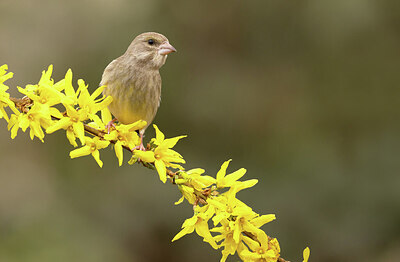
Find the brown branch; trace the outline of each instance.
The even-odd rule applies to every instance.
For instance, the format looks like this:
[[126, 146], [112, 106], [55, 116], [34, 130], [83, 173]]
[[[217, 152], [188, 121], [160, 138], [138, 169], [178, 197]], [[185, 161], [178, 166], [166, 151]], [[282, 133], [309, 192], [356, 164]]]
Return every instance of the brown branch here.
[[[15, 98], [11, 97], [9, 98], [21, 112], [27, 113], [30, 110], [26, 107], [32, 106], [33, 102], [31, 99], [26, 96], [22, 98]], [[207, 206], [207, 199], [212, 193], [210, 187], [201, 192], [195, 189], [195, 194], [197, 198], [196, 203], [200, 203]], [[94, 136], [104, 139], [104, 135], [108, 133], [102, 131], [92, 127], [87, 124], [84, 124], [84, 130], [88, 133]], [[174, 172], [167, 168], [166, 171], [170, 179], [171, 183], [175, 184], [174, 179], [175, 175], [179, 174], [178, 172]], [[260, 243], [255, 235], [247, 231], [243, 231], [243, 234], [257, 242]], [[144, 162], [139, 159], [138, 162], [144, 166], [148, 168], [155, 169], [154, 164], [150, 163]], [[133, 150], [127, 146], [121, 146], [126, 150], [133, 154]], [[286, 260], [279, 256], [277, 262], [291, 262]], [[53, 120], [59, 120], [61, 119], [53, 116], [52, 117]], [[110, 143], [114, 144], [118, 141], [110, 140]], [[147, 143], [147, 149], [150, 149], [150, 145]], [[272, 238], [268, 236], [268, 240], [272, 240]]]

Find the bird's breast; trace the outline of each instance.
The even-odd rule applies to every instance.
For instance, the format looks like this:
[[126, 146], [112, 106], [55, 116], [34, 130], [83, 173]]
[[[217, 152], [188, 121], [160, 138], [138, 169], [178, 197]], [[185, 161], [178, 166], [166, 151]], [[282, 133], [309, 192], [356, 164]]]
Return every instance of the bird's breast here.
[[113, 78], [109, 78], [105, 84], [107, 86], [104, 91], [104, 95], [109, 95], [113, 97], [113, 101], [110, 105], [109, 108], [112, 114], [123, 124], [129, 124], [141, 120], [145, 120], [148, 126], [154, 118], [160, 103], [161, 91], [161, 79], [158, 71], [136, 70], [132, 71], [128, 69], [125, 74], [121, 74]]

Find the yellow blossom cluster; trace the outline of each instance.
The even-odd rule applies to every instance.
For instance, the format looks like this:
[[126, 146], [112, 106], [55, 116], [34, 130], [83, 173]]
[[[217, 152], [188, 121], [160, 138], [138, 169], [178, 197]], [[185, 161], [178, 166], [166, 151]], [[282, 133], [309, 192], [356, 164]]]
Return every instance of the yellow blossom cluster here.
[[260, 229], [261, 226], [274, 220], [276, 216], [272, 214], [266, 215], [259, 215], [243, 202], [236, 198], [236, 194], [241, 190], [254, 186], [258, 181], [255, 179], [244, 181], [238, 181], [247, 172], [243, 168], [227, 175], [226, 172], [230, 160], [223, 163], [215, 178], [209, 176], [203, 175], [204, 170], [198, 169], [177, 172], [175, 182], [178, 186], [183, 196], [176, 204], [180, 203], [185, 199], [190, 203], [194, 205], [194, 215], [183, 223], [181, 231], [176, 235], [172, 241], [174, 241], [194, 231], [215, 249], [222, 248], [222, 257], [221, 261], [225, 261], [229, 255], [233, 255], [237, 252], [240, 258], [244, 261], [257, 261], [276, 262], [280, 255], [280, 249], [278, 241], [274, 238], [268, 237], [264, 231]]
[[[10, 88], [3, 83], [14, 75], [8, 71], [7, 65], [2, 65], [0, 69], [0, 119], [4, 118], [8, 123], [8, 128], [11, 132], [11, 139], [16, 138], [19, 128], [24, 132], [29, 128], [31, 140], [35, 137], [44, 142], [45, 133], [50, 134], [58, 130], [64, 130], [69, 143], [76, 148], [70, 152], [70, 157], [75, 158], [91, 154], [101, 168], [104, 164], [100, 159], [100, 150], [113, 145], [119, 165], [123, 163], [123, 149], [130, 151], [132, 156], [128, 163], [132, 164], [137, 162], [148, 168], [156, 169], [160, 179], [164, 183], [168, 180], [177, 186], [183, 196], [174, 204], [179, 204], [186, 199], [193, 207], [194, 215], [183, 222], [182, 229], [172, 240], [172, 242], [194, 231], [215, 249], [221, 249], [222, 256], [221, 261], [226, 261], [227, 257], [236, 253], [244, 261], [260, 261], [269, 262], [284, 261], [280, 256], [280, 247], [276, 238], [269, 237], [260, 227], [274, 220], [275, 214], [260, 215], [236, 197], [237, 193], [244, 189], [252, 187], [258, 183], [257, 179], [238, 181], [245, 175], [246, 170], [242, 168], [228, 175], [227, 170], [230, 160], [223, 163], [215, 178], [204, 174], [205, 170], [200, 168], [185, 170], [182, 166], [185, 162], [184, 158], [177, 152], [172, 149], [183, 136], [168, 138], [153, 124], [157, 136], [151, 139], [145, 150], [137, 150], [140, 141], [137, 131], [146, 126], [146, 121], [140, 121], [127, 125], [120, 124], [110, 125], [112, 117], [107, 107], [112, 101], [112, 97], [101, 96], [104, 86], [98, 88], [92, 93], [88, 92], [88, 87], [82, 79], [77, 81], [78, 86], [75, 90], [72, 84], [72, 71], [68, 69], [64, 79], [56, 82], [51, 78], [53, 69], [52, 64], [43, 72], [38, 84], [28, 85], [24, 88], [17, 87], [18, 91], [24, 96], [20, 98], [12, 98], [6, 91]], [[303, 262], [307, 262], [310, 252], [307, 247], [303, 253]]]
[[[70, 152], [70, 157], [75, 158], [91, 154], [101, 168], [103, 163], [100, 159], [100, 150], [106, 148], [113, 143], [119, 166], [123, 164], [123, 148], [133, 149], [140, 144], [139, 137], [136, 131], [146, 126], [146, 121], [139, 121], [129, 125], [115, 124], [111, 130], [106, 126], [111, 120], [111, 114], [106, 107], [112, 102], [112, 97], [102, 97], [104, 86], [97, 88], [93, 93], [89, 92], [88, 87], [82, 79], [77, 80], [78, 88], [74, 89], [72, 82], [72, 71], [68, 70], [63, 79], [55, 83], [52, 78], [53, 66], [51, 65], [43, 72], [38, 84], [28, 85], [24, 88], [17, 87], [18, 91], [25, 97], [11, 100], [8, 91], [9, 87], [3, 83], [12, 77], [13, 73], [7, 72], [7, 65], [0, 66], [0, 118], [4, 118], [8, 123], [8, 128], [11, 132], [11, 139], [16, 138], [19, 128], [24, 132], [29, 128], [31, 140], [36, 137], [44, 142], [45, 133], [50, 134], [58, 130], [64, 130], [69, 143], [74, 147], [78, 147], [77, 138], [82, 146]], [[148, 151], [133, 150], [133, 159], [139, 159], [143, 162], [148, 162], [155, 165], [162, 181], [166, 181], [166, 167], [181, 168], [177, 163], [184, 163], [183, 158], [176, 152], [171, 149], [181, 137], [166, 140], [156, 126], [157, 134], [153, 141], [154, 147]], [[11, 109], [10, 118], [6, 111], [6, 107]]]

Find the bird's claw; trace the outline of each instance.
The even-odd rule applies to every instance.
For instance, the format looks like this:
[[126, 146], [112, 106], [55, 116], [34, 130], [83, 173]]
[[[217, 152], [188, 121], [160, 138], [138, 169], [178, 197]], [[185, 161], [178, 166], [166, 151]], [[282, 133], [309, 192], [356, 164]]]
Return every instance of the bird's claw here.
[[109, 121], [105, 127], [107, 131], [108, 134], [110, 134], [111, 130], [111, 128], [114, 128], [115, 130], [116, 127], [114, 123], [115, 123], [116, 119], [115, 117], [113, 120]]
[[142, 142], [140, 145], [136, 146], [133, 148], [132, 147], [132, 152], [135, 150], [146, 151], [146, 149], [143, 144]]
[[144, 134], [142, 133], [140, 133], [140, 143], [139, 145], [134, 147], [132, 150], [132, 152], [135, 150], [146, 151], [146, 149], [143, 144], [143, 138]]

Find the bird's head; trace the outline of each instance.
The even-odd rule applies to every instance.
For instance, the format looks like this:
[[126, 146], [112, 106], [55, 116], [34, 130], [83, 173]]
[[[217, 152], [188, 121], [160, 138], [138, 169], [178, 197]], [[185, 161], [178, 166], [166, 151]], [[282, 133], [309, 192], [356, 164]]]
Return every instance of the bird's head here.
[[128, 48], [126, 54], [134, 59], [136, 63], [143, 67], [150, 68], [159, 69], [165, 62], [168, 54], [172, 52], [176, 52], [176, 50], [169, 42], [167, 38], [163, 35], [158, 33], [152, 32], [147, 32], [139, 35], [134, 39]]

